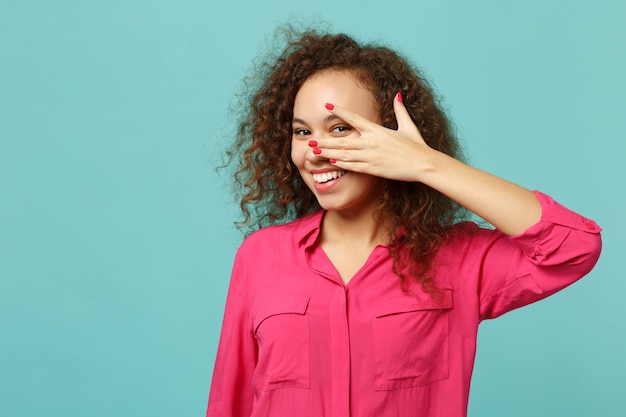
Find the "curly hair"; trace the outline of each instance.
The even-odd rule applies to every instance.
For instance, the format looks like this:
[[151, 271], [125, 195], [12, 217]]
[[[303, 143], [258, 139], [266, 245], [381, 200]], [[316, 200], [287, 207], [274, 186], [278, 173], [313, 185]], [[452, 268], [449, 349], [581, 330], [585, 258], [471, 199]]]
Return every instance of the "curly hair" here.
[[[462, 159], [461, 151], [448, 118], [440, 107], [431, 87], [420, 71], [394, 51], [384, 46], [362, 45], [347, 35], [323, 33], [313, 30], [299, 32], [289, 27], [285, 32], [285, 47], [277, 54], [268, 54], [246, 80], [236, 140], [228, 152], [231, 162], [236, 160], [235, 188], [244, 217], [238, 224], [241, 229], [248, 232], [273, 224], [289, 221], [320, 210], [319, 204], [300, 176], [290, 157], [291, 147], [293, 108], [296, 95], [304, 82], [319, 71], [332, 69], [350, 72], [370, 90], [379, 107], [380, 120], [386, 128], [398, 129], [393, 108], [393, 98], [398, 91], [402, 92], [404, 105], [429, 146], [458, 159]], [[385, 180], [380, 204], [374, 217], [389, 233], [388, 247], [394, 262], [393, 269], [405, 285], [408, 275], [427, 287], [430, 281], [427, 274], [434, 256], [464, 211], [459, 205], [437, 191], [421, 183]]]

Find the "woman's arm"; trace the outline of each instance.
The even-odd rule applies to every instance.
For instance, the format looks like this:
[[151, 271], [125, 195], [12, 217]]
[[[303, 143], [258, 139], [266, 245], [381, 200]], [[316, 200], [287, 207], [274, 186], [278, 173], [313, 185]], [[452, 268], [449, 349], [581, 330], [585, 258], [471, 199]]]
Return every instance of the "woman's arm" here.
[[540, 300], [566, 287], [590, 272], [599, 258], [602, 244], [600, 232], [601, 228], [594, 222], [566, 208], [545, 194], [535, 191], [536, 196], [542, 207], [542, 217], [538, 222], [520, 234], [513, 236], [505, 236], [501, 231], [480, 229], [466, 223], [464, 227], [468, 228], [469, 240], [465, 251], [456, 250], [450, 255], [454, 257], [462, 256], [461, 266], [464, 277], [478, 277], [476, 292], [479, 296], [480, 318], [485, 319], [495, 318], [511, 310]]
[[244, 278], [246, 274], [246, 264], [242, 260], [241, 249], [236, 256], [226, 303], [223, 323], [213, 375], [206, 417], [249, 417], [252, 411], [253, 393], [252, 377], [256, 364], [256, 342], [250, 326], [250, 321], [248, 289]]
[[516, 235], [523, 232], [538, 221], [541, 217], [541, 206], [533, 192], [520, 186], [488, 173], [469, 166], [447, 155], [431, 149], [423, 167], [420, 181], [441, 192], [484, 219], [507, 235]]

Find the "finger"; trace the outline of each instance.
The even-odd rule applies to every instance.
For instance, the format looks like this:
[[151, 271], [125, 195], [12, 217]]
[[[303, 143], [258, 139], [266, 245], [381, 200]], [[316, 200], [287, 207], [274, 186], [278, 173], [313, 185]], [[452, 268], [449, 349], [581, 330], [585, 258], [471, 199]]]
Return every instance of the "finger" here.
[[365, 148], [365, 141], [359, 140], [355, 140], [354, 136], [347, 138], [331, 138], [319, 139], [315, 141], [313, 146], [310, 142], [308, 146], [322, 149], [329, 149], [352, 150], [361, 150]]
[[340, 106], [329, 103], [325, 103], [325, 107], [328, 111], [341, 119], [362, 133], [371, 130], [372, 127], [377, 125], [369, 120], [363, 117]]
[[314, 156], [325, 159], [330, 160], [338, 161], [342, 163], [361, 163], [367, 161], [367, 152], [360, 150], [327, 149], [320, 149], [318, 148], [313, 150]]
[[368, 162], [364, 161], [346, 161], [331, 159], [328, 161], [334, 166], [340, 169], [353, 172], [365, 174], [378, 177], [386, 178], [384, 172], [379, 169], [375, 166]]
[[394, 98], [393, 104], [395, 116], [398, 123], [398, 132], [419, 133], [419, 130], [415, 124], [403, 103], [403, 95], [399, 91]]
[[344, 161], [331, 158], [329, 161], [332, 165], [344, 170], [354, 172], [365, 173], [368, 168], [368, 164], [360, 161]]

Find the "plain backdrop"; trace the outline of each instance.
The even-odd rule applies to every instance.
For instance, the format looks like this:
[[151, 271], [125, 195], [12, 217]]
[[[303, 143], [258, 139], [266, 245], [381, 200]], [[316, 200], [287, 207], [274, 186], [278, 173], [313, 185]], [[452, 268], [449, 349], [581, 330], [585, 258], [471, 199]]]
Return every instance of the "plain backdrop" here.
[[233, 126], [229, 108], [256, 55], [270, 42], [275, 25], [294, 19], [305, 22], [326, 21], [334, 31], [346, 32], [364, 41], [380, 41], [402, 52], [422, 68], [443, 98], [473, 165], [549, 194], [562, 203], [597, 221], [604, 229], [604, 251], [596, 268], [587, 278], [551, 298], [482, 325], [468, 415], [475, 417], [620, 417], [626, 415], [623, 397], [626, 384], [625, 279], [623, 210], [626, 202], [623, 128], [626, 88], [624, 2], [617, 0], [333, 1], [83, 0], [0, 0], [0, 415], [5, 417], [202, 416], [205, 410], [233, 255], [242, 237], [232, 224], [239, 216], [226, 177], [214, 172]]

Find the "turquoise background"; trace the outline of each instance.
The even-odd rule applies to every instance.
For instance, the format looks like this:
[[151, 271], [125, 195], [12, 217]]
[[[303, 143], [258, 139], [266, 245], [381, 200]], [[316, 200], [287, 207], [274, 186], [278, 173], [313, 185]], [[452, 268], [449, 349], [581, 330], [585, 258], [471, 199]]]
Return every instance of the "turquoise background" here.
[[73, 1], [0, 0], [0, 415], [4, 417], [57, 416], [199, 416], [204, 414], [233, 254], [242, 237], [231, 224], [239, 217], [225, 178], [214, 171], [232, 124], [229, 111], [242, 78], [276, 25], [296, 17], [304, 21], [321, 19], [363, 40], [382, 40], [419, 63], [443, 95], [473, 164], [529, 187], [548, 192], [561, 202], [594, 219], [605, 229], [603, 256], [589, 277], [547, 300], [482, 324], [469, 415], [474, 417], [555, 416], [626, 416], [623, 396], [626, 385], [625, 266], [623, 209], [626, 202], [623, 129], [626, 63], [624, 51], [626, 6], [620, 0], [426, 1], [253, 1], [145, 0]]

